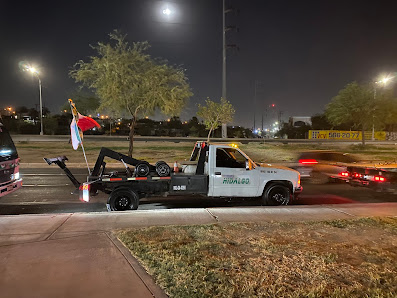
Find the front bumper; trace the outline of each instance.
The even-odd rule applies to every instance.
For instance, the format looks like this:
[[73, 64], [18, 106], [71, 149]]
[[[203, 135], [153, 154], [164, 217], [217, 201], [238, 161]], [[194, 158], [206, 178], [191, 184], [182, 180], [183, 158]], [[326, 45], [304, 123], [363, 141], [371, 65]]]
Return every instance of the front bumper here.
[[15, 180], [11, 182], [3, 184], [0, 187], [0, 197], [4, 196], [13, 192], [22, 187], [22, 178]]
[[293, 199], [297, 199], [297, 198], [303, 190], [303, 187], [301, 186], [297, 187], [295, 187], [293, 197]]

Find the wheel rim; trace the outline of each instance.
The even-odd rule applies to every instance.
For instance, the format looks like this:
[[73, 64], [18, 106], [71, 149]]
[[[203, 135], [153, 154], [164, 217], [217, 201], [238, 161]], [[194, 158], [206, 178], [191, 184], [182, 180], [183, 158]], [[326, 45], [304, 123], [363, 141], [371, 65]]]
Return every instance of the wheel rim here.
[[157, 166], [157, 172], [159, 176], [164, 177], [164, 176], [168, 176], [170, 172], [169, 166], [166, 164], [161, 164]]
[[271, 193], [270, 198], [272, 201], [280, 205], [284, 205], [288, 203], [289, 199], [288, 200], [288, 195], [286, 191], [282, 189], [278, 189], [276, 190], [275, 190]]
[[119, 196], [115, 201], [115, 206], [116, 210], [121, 211], [127, 210], [130, 209], [130, 204], [131, 206], [130, 199], [128, 197], [124, 196]]
[[137, 174], [137, 176], [144, 177], [146, 177], [149, 173], [150, 170], [148, 165], [146, 164], [139, 164], [139, 166], [138, 164], [136, 168]]

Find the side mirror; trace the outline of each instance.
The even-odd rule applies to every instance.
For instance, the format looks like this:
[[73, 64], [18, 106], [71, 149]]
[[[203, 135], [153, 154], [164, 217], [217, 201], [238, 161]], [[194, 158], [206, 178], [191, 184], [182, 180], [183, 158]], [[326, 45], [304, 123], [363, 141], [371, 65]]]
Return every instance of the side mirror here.
[[250, 170], [250, 164], [249, 160], [246, 160], [245, 165], [246, 170]]

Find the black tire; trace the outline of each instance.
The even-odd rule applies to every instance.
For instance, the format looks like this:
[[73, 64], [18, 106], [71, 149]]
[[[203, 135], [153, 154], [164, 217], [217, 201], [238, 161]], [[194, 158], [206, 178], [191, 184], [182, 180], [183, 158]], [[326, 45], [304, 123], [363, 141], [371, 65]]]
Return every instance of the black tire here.
[[290, 192], [289, 188], [282, 184], [273, 184], [269, 186], [268, 186], [265, 190], [262, 197], [262, 203], [265, 205], [275, 206], [278, 205], [286, 205], [289, 203], [290, 197]]
[[140, 163], [136, 166], [135, 171], [136, 176], [140, 177], [144, 177], [148, 176], [148, 175], [150, 171], [149, 164], [147, 163]]
[[309, 181], [311, 184], [315, 184], [318, 185], [325, 184], [329, 182], [330, 182], [330, 178], [326, 175], [320, 172], [312, 172]]
[[113, 190], [110, 195], [108, 201], [109, 206], [112, 211], [118, 211], [135, 210], [138, 208], [139, 202], [139, 195], [134, 191], [127, 188], [119, 188], [114, 190]]
[[170, 175], [171, 171], [171, 169], [168, 164], [163, 161], [158, 161], [155, 165], [156, 169], [156, 173], [161, 177], [166, 177]]

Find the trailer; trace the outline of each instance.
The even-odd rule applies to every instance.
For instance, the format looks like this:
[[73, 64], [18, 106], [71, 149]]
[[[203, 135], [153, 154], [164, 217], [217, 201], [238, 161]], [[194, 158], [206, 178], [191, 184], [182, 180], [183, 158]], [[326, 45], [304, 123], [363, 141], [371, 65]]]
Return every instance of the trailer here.
[[[154, 166], [145, 161], [133, 158], [107, 148], [102, 148], [91, 174], [87, 176], [87, 181], [83, 183], [79, 182], [66, 166], [67, 157], [44, 158], [49, 165], [55, 164], [64, 170], [66, 174], [78, 191], [80, 199], [85, 202], [89, 202], [91, 196], [95, 196], [100, 191], [108, 194], [107, 206], [109, 211], [136, 210], [139, 205], [139, 200], [143, 197], [154, 195], [200, 195], [208, 197], [221, 198], [243, 197], [248, 198], [260, 198], [264, 205], [285, 205], [297, 197], [302, 190], [299, 172], [288, 168], [266, 164], [259, 165], [252, 161], [236, 144], [219, 144], [199, 141], [195, 144], [189, 160], [181, 163], [181, 168], [171, 169], [167, 163], [159, 160]], [[105, 158], [115, 159], [122, 163], [125, 170], [121, 172], [107, 171]]]

